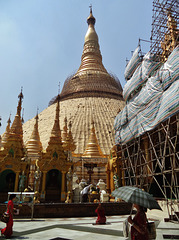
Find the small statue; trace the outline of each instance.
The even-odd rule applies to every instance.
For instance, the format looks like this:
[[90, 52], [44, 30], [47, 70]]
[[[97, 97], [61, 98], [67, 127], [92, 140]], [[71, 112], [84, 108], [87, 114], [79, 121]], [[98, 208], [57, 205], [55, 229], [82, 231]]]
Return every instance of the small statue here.
[[68, 172], [66, 176], [67, 180], [67, 191], [70, 192], [72, 191], [72, 178], [73, 176], [71, 167], [70, 167]]
[[115, 188], [115, 189], [119, 187], [119, 176], [116, 174], [115, 173], [113, 177]]
[[22, 175], [19, 176], [19, 191], [22, 192], [23, 192], [25, 187], [26, 175], [25, 177], [24, 172], [23, 170]]
[[75, 172], [74, 171], [72, 178], [72, 188], [73, 190], [77, 188], [79, 188], [79, 186], [78, 181], [79, 181], [77, 176]]
[[37, 190], [39, 193], [40, 180], [41, 176], [41, 172], [39, 167], [37, 163], [38, 163], [38, 159], [36, 162], [36, 164], [37, 170], [35, 171], [34, 176], [35, 181], [34, 182], [34, 189], [35, 193]]
[[33, 199], [34, 203], [40, 203], [39, 198], [39, 192], [37, 190], [34, 194], [34, 198]]

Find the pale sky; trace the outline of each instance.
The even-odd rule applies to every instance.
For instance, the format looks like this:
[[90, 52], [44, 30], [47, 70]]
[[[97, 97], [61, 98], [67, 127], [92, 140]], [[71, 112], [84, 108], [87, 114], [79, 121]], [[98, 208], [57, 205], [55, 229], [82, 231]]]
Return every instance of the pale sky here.
[[[0, 130], [1, 135], [5, 130], [10, 112], [12, 122], [16, 113], [16, 109], [18, 101], [18, 96], [22, 86], [24, 95], [23, 104], [25, 121], [34, 117], [39, 107], [39, 112], [48, 107], [48, 103], [54, 96], [58, 94], [58, 86], [60, 81], [61, 89], [66, 78], [77, 70], [80, 65], [83, 50], [84, 38], [88, 27], [86, 20], [89, 15], [89, 5], [92, 4], [93, 14], [96, 19], [95, 29], [98, 35], [100, 48], [103, 59], [103, 63], [108, 72], [112, 73], [118, 77], [123, 87], [125, 85], [124, 74], [126, 62], [126, 58], [130, 59], [132, 51], [137, 47], [139, 38], [146, 40], [150, 40], [152, 17], [152, 0], [0, 0], [0, 115], [2, 118]], [[150, 50], [150, 43], [141, 42], [142, 51], [145, 53]]]

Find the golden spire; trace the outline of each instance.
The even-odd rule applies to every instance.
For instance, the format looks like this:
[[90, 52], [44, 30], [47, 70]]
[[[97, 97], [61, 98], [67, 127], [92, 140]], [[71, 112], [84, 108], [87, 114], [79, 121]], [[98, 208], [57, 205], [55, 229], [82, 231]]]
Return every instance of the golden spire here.
[[64, 125], [62, 135], [62, 143], [64, 144], [66, 141], [68, 133], [67, 130], [68, 132], [67, 123], [67, 117], [65, 117], [64, 121]]
[[87, 17], [87, 21], [89, 28], [88, 26], [88, 30], [85, 37], [85, 42], [86, 42], [90, 40], [97, 41], [98, 43], [98, 37], [97, 35], [94, 27], [96, 20], [93, 15], [92, 12], [92, 6], [90, 6], [90, 14], [88, 18]]
[[59, 121], [59, 117], [60, 105], [59, 106], [60, 95], [57, 96], [56, 110], [56, 114], [54, 123], [51, 133], [50, 140], [48, 144], [47, 150], [46, 150], [47, 152], [50, 148], [50, 145], [58, 145], [58, 147], [60, 147], [63, 152], [62, 144], [61, 133]]
[[7, 142], [4, 147], [8, 152], [11, 150], [16, 153], [15, 154], [14, 157], [18, 157], [20, 158], [24, 155], [23, 144], [23, 133], [22, 126], [21, 115], [22, 101], [23, 97], [22, 90], [21, 88], [21, 92], [18, 97], [19, 99], [17, 108], [17, 112], [15, 116], [14, 120], [10, 129], [9, 135], [7, 141]]
[[2, 146], [4, 147], [7, 142], [9, 135], [10, 131], [10, 127], [11, 121], [10, 119], [11, 113], [7, 122], [9, 124], [7, 124], [5, 133], [2, 135]]
[[68, 128], [69, 126], [69, 131], [67, 136], [66, 141], [64, 144], [64, 150], [72, 152], [74, 152], [76, 148], [76, 146], [74, 142], [71, 129], [72, 125], [71, 121], [70, 120], [69, 124]]
[[22, 101], [23, 97], [22, 90], [21, 88], [21, 91], [18, 97], [19, 99], [17, 108], [17, 112], [14, 120], [11, 127], [10, 132], [12, 134], [17, 134], [21, 135], [23, 134], [22, 125], [21, 117]]
[[88, 143], [86, 147], [86, 149], [83, 155], [83, 157], [96, 158], [103, 158], [104, 156], [102, 152], [98, 143], [98, 142], [95, 131], [94, 125], [94, 121], [92, 121], [92, 126], [90, 135]]
[[58, 94], [57, 98], [56, 109], [56, 113], [55, 120], [51, 133], [51, 137], [60, 137], [61, 140], [61, 133], [59, 121], [59, 115], [60, 107], [59, 102], [60, 98]]
[[87, 17], [88, 28], [87, 32], [85, 36], [85, 40], [83, 52], [81, 59], [81, 64], [77, 72], [77, 74], [86, 71], [86, 70], [99, 71], [107, 73], [107, 72], [103, 65], [102, 61], [102, 57], [99, 46], [98, 41], [98, 37], [94, 26], [96, 21], [92, 13], [92, 8], [90, 8], [90, 14], [88, 18]]
[[33, 160], [32, 158], [34, 157], [35, 159], [39, 157], [40, 157], [40, 156], [42, 149], [42, 143], [41, 145], [38, 129], [38, 121], [39, 117], [38, 116], [38, 112], [35, 118], [35, 122], [33, 131], [31, 137], [26, 146], [27, 150], [27, 156]]
[[110, 75], [107, 71], [103, 65], [102, 61], [102, 57], [98, 41], [98, 36], [95, 30], [95, 19], [92, 12], [92, 8], [91, 7], [89, 17], [87, 18], [88, 28], [85, 38], [84, 46], [83, 51], [81, 58], [81, 63], [79, 68], [77, 72], [72, 76], [66, 79], [61, 94], [61, 99], [63, 100], [72, 98], [85, 97], [103, 97], [101, 96], [113, 98], [122, 99], [122, 88], [120, 83], [118, 79]]

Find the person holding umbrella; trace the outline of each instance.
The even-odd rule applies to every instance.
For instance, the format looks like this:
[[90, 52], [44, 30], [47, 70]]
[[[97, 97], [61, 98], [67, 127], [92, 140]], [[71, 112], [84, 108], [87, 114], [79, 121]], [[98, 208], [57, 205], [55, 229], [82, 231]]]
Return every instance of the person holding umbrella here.
[[145, 240], [148, 240], [147, 220], [146, 213], [145, 215], [145, 210], [142, 206], [135, 204], [133, 204], [133, 207], [137, 209], [137, 212], [133, 219], [132, 218], [131, 216], [128, 217], [128, 221], [131, 225], [131, 240], [143, 240], [145, 237]]
[[131, 186], [124, 186], [116, 189], [112, 192], [112, 196], [119, 198], [129, 203], [132, 203], [133, 205], [137, 210], [137, 212], [134, 218], [132, 219], [130, 215], [128, 218], [128, 222], [132, 224], [131, 231], [131, 239], [134, 240], [143, 240], [143, 239], [147, 240], [149, 239], [147, 227], [147, 218], [145, 213], [145, 209], [155, 209], [162, 210], [158, 203], [153, 197], [153, 196], [141, 189], [137, 187]]

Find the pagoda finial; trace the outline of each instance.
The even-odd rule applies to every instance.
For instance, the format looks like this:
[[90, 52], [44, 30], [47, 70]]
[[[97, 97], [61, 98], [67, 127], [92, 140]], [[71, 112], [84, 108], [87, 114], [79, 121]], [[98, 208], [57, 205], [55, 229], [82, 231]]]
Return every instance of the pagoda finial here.
[[89, 6], [90, 10], [91, 15], [92, 13], [92, 4], [90, 4]]
[[58, 88], [58, 96], [60, 93], [60, 83], [59, 81]]
[[87, 21], [88, 25], [95, 25], [95, 21], [96, 21], [92, 13], [92, 6], [91, 3], [89, 7], [90, 9], [90, 14], [88, 18], [87, 17]]
[[9, 125], [10, 127], [11, 119], [11, 114], [10, 112], [9, 118], [7, 122]]
[[37, 106], [37, 112], [35, 117], [37, 125], [38, 123], [38, 118], [39, 120], [38, 114], [38, 110], [39, 110]]
[[19, 99], [17, 109], [17, 115], [20, 116], [21, 108], [22, 110], [22, 106], [23, 92], [22, 94], [23, 87], [21, 87], [21, 91], [19, 95], [18, 96]]

